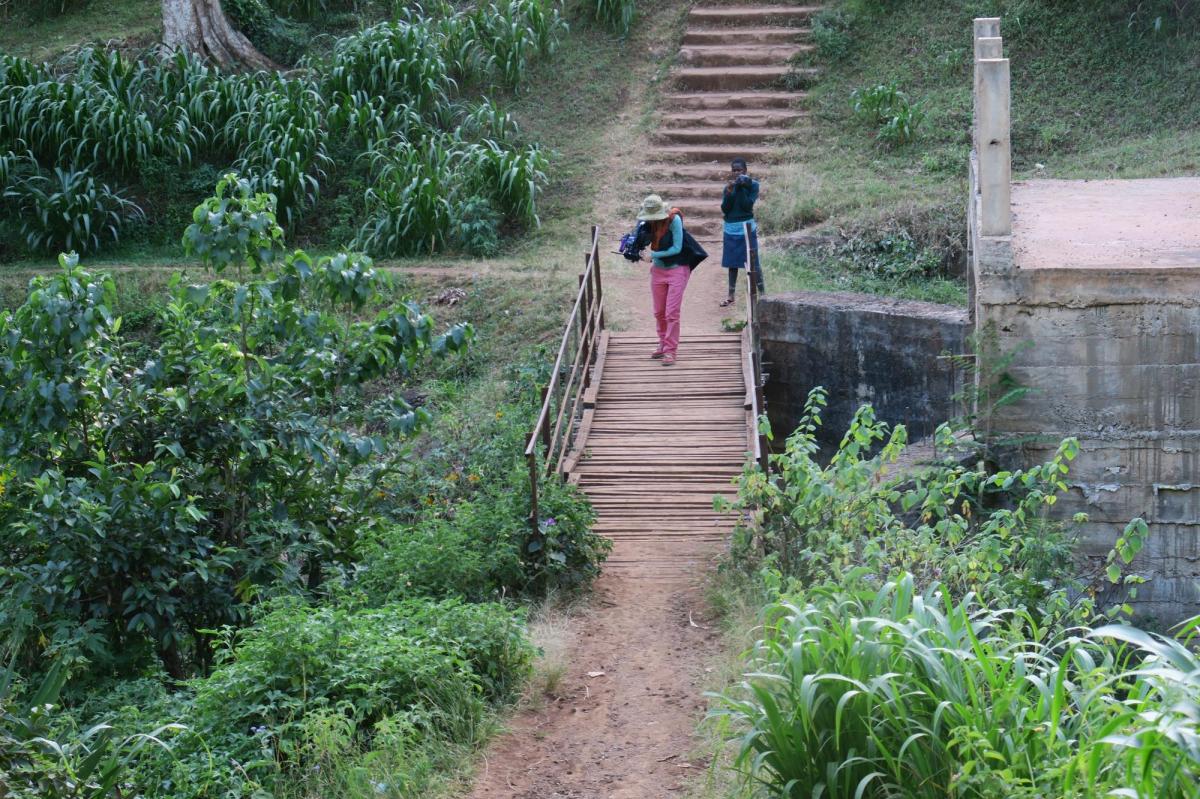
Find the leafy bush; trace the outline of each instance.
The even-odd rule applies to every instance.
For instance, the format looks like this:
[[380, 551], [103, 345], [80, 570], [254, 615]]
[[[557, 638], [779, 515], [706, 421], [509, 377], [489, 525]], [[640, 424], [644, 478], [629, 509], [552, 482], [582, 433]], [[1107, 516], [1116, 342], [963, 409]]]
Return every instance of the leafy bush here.
[[145, 218], [142, 210], [119, 191], [99, 183], [86, 171], [68, 171], [56, 167], [52, 177], [41, 174], [33, 174], [18, 180], [4, 192], [4, 197], [14, 201], [19, 214], [21, 229], [30, 250], [45, 252], [72, 251], [91, 252], [101, 249], [102, 243], [118, 241], [120, 229], [128, 222]]
[[[539, 506], [544, 517], [541, 529], [545, 550], [532, 549], [534, 542], [528, 521], [530, 511], [527, 469], [512, 449], [506, 454], [507, 465], [486, 478], [473, 471], [466, 478], [481, 487], [464, 499], [428, 509], [413, 522], [384, 528], [363, 541], [356, 557], [362, 564], [354, 585], [376, 604], [422, 595], [438, 597], [459, 596], [474, 601], [526, 595], [542, 595], [551, 590], [571, 592], [587, 586], [596, 577], [612, 543], [589, 530], [594, 514], [580, 493], [551, 477], [539, 484]], [[479, 471], [488, 474], [486, 464], [479, 463]]]
[[901, 146], [914, 141], [925, 115], [919, 104], [910, 102], [907, 96], [893, 82], [852, 91], [851, 99], [856, 116], [870, 124], [880, 127], [877, 136], [878, 140], [889, 146]]
[[813, 16], [811, 37], [822, 60], [834, 62], [846, 59], [853, 49], [852, 17], [844, 11], [827, 9]]
[[[988, 609], [970, 595], [956, 602], [949, 591], [935, 583], [922, 593], [908, 574], [880, 586], [866, 581], [861, 571], [842, 586], [810, 589], [769, 609], [763, 637], [749, 658], [746, 680], [720, 697], [715, 715], [725, 718], [738, 738], [737, 765], [747, 781], [762, 786], [768, 796], [958, 797], [1195, 797], [1200, 776], [1200, 660], [1185, 644], [1115, 625], [1055, 639], [1022, 611]], [[1103, 644], [1112, 640], [1133, 645], [1129, 649]]]
[[[142, 777], [177, 786], [177, 796], [208, 795], [255, 786], [271, 792], [308, 775], [314, 759], [328, 752], [329, 744], [314, 739], [332, 724], [344, 731], [343, 756], [357, 769], [363, 755], [387, 745], [400, 747], [392, 756], [443, 742], [470, 744], [475, 741], [486, 704], [510, 701], [530, 670], [534, 652], [524, 637], [523, 619], [500, 605], [416, 600], [367, 610], [283, 602], [265, 612], [253, 626], [230, 637], [212, 676], [194, 682], [189, 722], [198, 735], [179, 742], [176, 748], [191, 747], [175, 761], [163, 758]], [[204, 768], [208, 746], [220, 750], [227, 764]]]
[[460, 203], [454, 213], [454, 231], [451, 238], [457, 246], [470, 254], [480, 256], [493, 256], [499, 251], [499, 234], [498, 230], [501, 217], [487, 198], [472, 196]]
[[381, 434], [413, 432], [428, 416], [396, 398], [361, 412], [346, 398], [370, 380], [402, 374], [421, 356], [462, 349], [472, 333], [466, 325], [434, 337], [432, 320], [411, 303], [382, 309], [370, 320], [348, 322], [338, 311], [369, 308], [385, 278], [363, 256], [341, 255], [313, 261], [300, 252], [283, 257], [271, 197], [252, 195], [230, 175], [222, 183], [219, 212], [201, 211], [188, 235], [189, 246], [215, 268], [242, 262], [265, 275], [250, 283], [176, 284], [149, 357], [117, 336], [121, 321], [111, 315], [116, 293], [111, 278], [94, 278], [64, 256], [60, 276], [35, 279], [27, 302], [0, 322], [0, 406], [11, 423], [0, 429], [0, 439], [13, 474], [3, 510], [0, 620], [9, 636], [33, 627], [25, 657], [37, 658], [46, 646], [86, 646], [91, 656], [112, 667], [150, 643], [175, 677], [208, 665], [207, 640], [199, 631], [242, 621], [255, 595], [319, 588], [325, 570], [343, 568], [358, 526], [375, 501], [374, 485], [396, 470], [406, 455]]
[[872, 235], [858, 235], [835, 247], [835, 252], [842, 264], [854, 270], [899, 281], [906, 281], [933, 276], [941, 271], [942, 261], [935, 248], [921, 246], [906, 227], [891, 230], [877, 231]]
[[75, 797], [106, 797], [120, 791], [150, 746], [165, 746], [162, 736], [180, 730], [179, 725], [165, 725], [152, 732], [122, 736], [108, 723], [99, 723], [81, 731], [73, 728], [73, 720], [60, 703], [60, 695], [68, 676], [64, 663], [58, 661], [49, 669], [36, 689], [22, 696], [15, 688], [11, 666], [0, 673], [0, 784], [7, 799], [67, 799]]
[[752, 518], [735, 535], [734, 558], [748, 568], [758, 568], [763, 552], [789, 577], [816, 584], [836, 583], [860, 567], [882, 579], [904, 571], [916, 574], [919, 587], [938, 581], [960, 596], [973, 591], [993, 601], [1041, 616], [1072, 613], [1086, 615], [1091, 607], [1075, 593], [1070, 539], [1063, 527], [1047, 519], [1047, 511], [1066, 487], [1062, 477], [1079, 449], [1074, 439], [1065, 439], [1052, 461], [1025, 471], [986, 472], [957, 462], [953, 455], [960, 448], [947, 424], [935, 432], [936, 447], [945, 460], [900, 480], [888, 479], [888, 470], [906, 447], [906, 429], [877, 421], [869, 404], [859, 408], [838, 449], [825, 467], [817, 461], [820, 414], [826, 400], [823, 389], [811, 391], [802, 420], [787, 441], [783, 454], [770, 456], [777, 473], [770, 478], [750, 470], [742, 478], [732, 508]]

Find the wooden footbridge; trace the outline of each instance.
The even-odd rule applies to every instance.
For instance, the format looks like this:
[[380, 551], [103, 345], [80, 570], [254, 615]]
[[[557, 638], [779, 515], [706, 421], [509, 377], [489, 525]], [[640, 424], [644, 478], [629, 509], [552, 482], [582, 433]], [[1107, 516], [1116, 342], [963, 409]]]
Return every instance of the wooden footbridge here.
[[749, 284], [746, 293], [749, 324], [742, 332], [683, 336], [676, 365], [666, 367], [650, 357], [658, 340], [643, 334], [623, 334], [605, 330], [598, 229], [593, 228], [591, 246], [575, 303], [563, 336], [542, 407], [527, 447], [533, 497], [532, 523], [536, 536], [541, 534], [536, 492], [539, 479], [555, 475], [579, 486], [589, 497], [597, 513], [596, 531], [615, 541], [606, 569], [637, 577], [681, 577], [699, 572], [731, 532], [734, 519], [713, 509], [714, 495], [733, 496], [733, 481], [751, 457], [762, 465], [765, 455], [755, 422], [762, 407], [761, 376], [755, 345], [754, 304], [757, 298]]

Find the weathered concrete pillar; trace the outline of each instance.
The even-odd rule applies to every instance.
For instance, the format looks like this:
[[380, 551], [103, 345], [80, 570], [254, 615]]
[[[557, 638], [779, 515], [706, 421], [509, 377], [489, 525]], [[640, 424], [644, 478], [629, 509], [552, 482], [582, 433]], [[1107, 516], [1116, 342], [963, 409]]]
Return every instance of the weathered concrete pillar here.
[[987, 37], [1000, 37], [1000, 30], [1001, 18], [997, 17], [990, 18], [974, 18], [974, 37], [977, 39]]
[[1003, 41], [1001, 37], [982, 37], [975, 39], [975, 57], [976, 61], [991, 59], [999, 59], [1003, 57], [1002, 46]]
[[1010, 65], [1007, 58], [983, 59], [977, 62], [977, 117], [975, 126], [979, 163], [979, 182], [981, 198], [980, 217], [980, 233], [985, 236], [1005, 236], [1011, 234], [1011, 216], [1010, 193], [1011, 171], [1010, 110]]

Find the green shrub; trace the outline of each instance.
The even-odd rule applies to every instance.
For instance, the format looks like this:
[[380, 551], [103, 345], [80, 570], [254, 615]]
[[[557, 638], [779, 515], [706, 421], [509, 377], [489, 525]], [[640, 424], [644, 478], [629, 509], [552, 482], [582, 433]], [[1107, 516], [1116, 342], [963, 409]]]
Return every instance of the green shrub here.
[[7, 799], [73, 799], [77, 797], [105, 797], [118, 794], [151, 748], [168, 746], [163, 739], [181, 730], [180, 725], [168, 724], [149, 732], [121, 734], [110, 723], [100, 722], [79, 730], [74, 719], [61, 705], [60, 695], [69, 675], [61, 660], [50, 667], [37, 687], [22, 694], [15, 683], [11, 666], [0, 672], [0, 785]]
[[906, 428], [880, 422], [869, 405], [860, 407], [828, 465], [818, 463], [820, 414], [826, 403], [822, 388], [810, 392], [805, 415], [780, 454], [770, 456], [776, 472], [770, 479], [750, 470], [742, 478], [733, 508], [753, 520], [735, 532], [734, 561], [751, 570], [760, 567], [763, 552], [788, 576], [812, 584], [836, 584], [858, 567], [882, 578], [907, 571], [916, 575], [919, 587], [938, 581], [960, 596], [973, 591], [988, 600], [1039, 615], [1087, 618], [1091, 604], [1078, 596], [1070, 539], [1064, 526], [1048, 519], [1049, 508], [1066, 488], [1063, 475], [1079, 449], [1073, 438], [1063, 441], [1053, 460], [1028, 470], [991, 473], [959, 463], [953, 454], [961, 449], [947, 424], [935, 431], [936, 448], [944, 460], [914, 474], [891, 479], [888, 468], [906, 448]]
[[852, 17], [842, 10], [831, 10], [825, 9], [813, 17], [811, 37], [821, 59], [828, 62], [840, 61], [848, 57], [853, 50]]
[[218, 280], [206, 286], [175, 285], [152, 346], [120, 339], [113, 280], [92, 277], [64, 256], [59, 276], [34, 280], [27, 303], [0, 321], [0, 408], [12, 423], [0, 428], [0, 440], [14, 476], [1, 507], [0, 631], [26, 640], [26, 665], [52, 646], [85, 646], [102, 667], [127, 669], [138, 664], [121, 661], [152, 646], [174, 677], [208, 666], [207, 639], [198, 631], [240, 622], [257, 596], [317, 589], [326, 571], [343, 569], [357, 528], [377, 500], [373, 486], [400, 467], [407, 453], [384, 437], [411, 434], [429, 418], [397, 397], [363, 412], [345, 398], [370, 381], [396, 378], [427, 354], [461, 350], [472, 335], [466, 324], [435, 337], [432, 320], [411, 302], [386, 306], [365, 321], [348, 321], [345, 314], [383, 303], [378, 288], [386, 279], [364, 256], [343, 254], [312, 261], [302, 251], [283, 257], [271, 197], [251, 195], [245, 183], [227, 175], [217, 197], [202, 207], [187, 237], [188, 247], [216, 269], [232, 264], [262, 275], [249, 284]]
[[84, 253], [98, 251], [104, 243], [117, 241], [121, 230], [127, 223], [144, 219], [143, 211], [119, 191], [97, 182], [86, 170], [70, 171], [55, 167], [52, 177], [41, 174], [33, 174], [18, 180], [4, 192], [4, 197], [13, 201], [19, 214], [21, 231], [30, 250], [41, 252], [75, 251]]
[[454, 213], [454, 228], [452, 239], [457, 246], [470, 254], [480, 256], [494, 256], [499, 250], [499, 225], [502, 218], [487, 198], [472, 196], [460, 203]]
[[499, 598], [504, 587], [520, 585], [522, 571], [517, 548], [496, 546], [497, 539], [503, 541], [520, 520], [503, 520], [506, 530], [482, 529], [470, 523], [480, 514], [470, 502], [463, 502], [452, 507], [453, 518], [430, 518], [414, 526], [391, 526], [373, 534], [359, 546], [358, 559], [363, 566], [354, 584], [375, 603], [385, 603], [416, 596], [443, 597], [459, 596], [472, 601]]
[[474, 739], [487, 703], [509, 701], [526, 679], [534, 653], [524, 636], [522, 619], [501, 605], [417, 600], [365, 610], [283, 603], [261, 616], [252, 627], [237, 634], [221, 656], [222, 662], [210, 677], [196, 682], [191, 724], [209, 744], [215, 742], [252, 772], [256, 781], [267, 783], [275, 777], [275, 763], [252, 763], [265, 745], [285, 775], [305, 765], [303, 744], [312, 731], [313, 717], [334, 714], [352, 722], [359, 740], [366, 745], [379, 725], [409, 725], [418, 738], [469, 743]]
[[[612, 543], [589, 530], [595, 517], [582, 494], [553, 477], [539, 483], [539, 506], [544, 549], [537, 550], [529, 523], [530, 503], [527, 466], [510, 451], [505, 459], [509, 463], [485, 478], [472, 471], [464, 479], [477, 478], [480, 487], [466, 499], [439, 507], [432, 505], [412, 523], [386, 528], [370, 536], [358, 551], [362, 567], [355, 584], [374, 602], [387, 602], [418, 595], [459, 596], [474, 600], [527, 595], [541, 596], [550, 591], [572, 592], [586, 587], [598, 574]], [[479, 463], [480, 472], [488, 472], [485, 464]]]
[[933, 248], [921, 247], [906, 228], [901, 228], [891, 231], [878, 231], [872, 236], [855, 236], [836, 248], [836, 254], [846, 267], [865, 273], [899, 281], [907, 281], [934, 276], [941, 271], [942, 259]]
[[893, 82], [852, 91], [851, 99], [856, 116], [868, 123], [879, 127], [877, 139], [888, 146], [895, 147], [914, 142], [925, 115], [919, 104], [910, 102], [907, 96]]

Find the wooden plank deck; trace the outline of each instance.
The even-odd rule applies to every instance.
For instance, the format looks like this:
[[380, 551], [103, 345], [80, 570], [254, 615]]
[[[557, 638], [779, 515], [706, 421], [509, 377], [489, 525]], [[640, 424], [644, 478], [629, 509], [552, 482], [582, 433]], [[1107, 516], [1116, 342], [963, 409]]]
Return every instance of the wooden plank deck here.
[[657, 343], [655, 338], [637, 334], [610, 333], [589, 395], [589, 416], [579, 450], [572, 454], [570, 478], [588, 495], [597, 513], [596, 530], [614, 541], [614, 549], [605, 569], [629, 576], [659, 579], [689, 577], [700, 573], [723, 546], [733, 526], [733, 517], [712, 510], [713, 495], [734, 496], [733, 478], [741, 472], [749, 449], [742, 335], [737, 334], [683, 335], [676, 365], [667, 368], [649, 357]]

